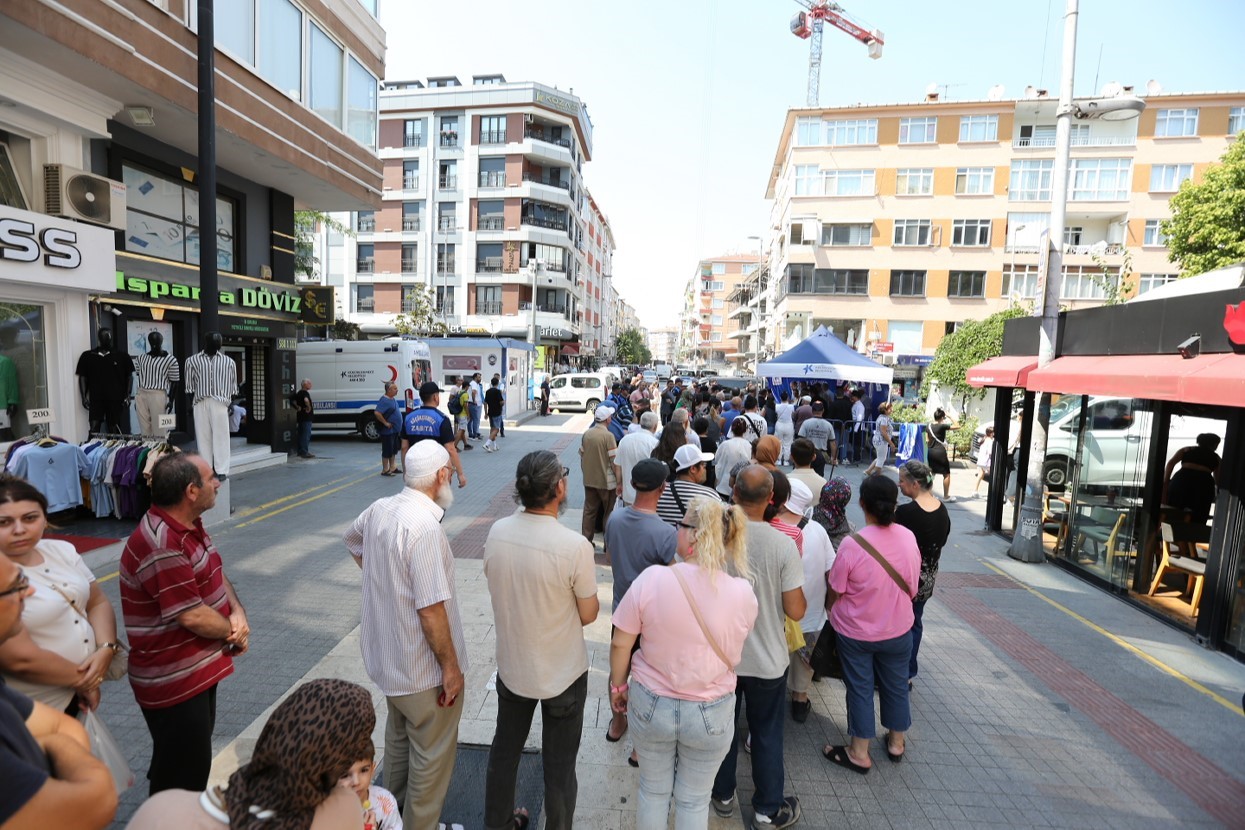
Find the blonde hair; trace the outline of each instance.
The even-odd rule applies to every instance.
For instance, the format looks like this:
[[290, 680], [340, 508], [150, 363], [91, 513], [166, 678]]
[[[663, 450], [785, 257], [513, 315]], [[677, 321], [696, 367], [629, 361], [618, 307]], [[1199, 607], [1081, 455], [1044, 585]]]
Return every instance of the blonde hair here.
[[733, 505], [728, 507], [717, 499], [701, 496], [693, 499], [687, 509], [685, 519], [693, 517], [695, 526], [693, 533], [694, 539], [695, 563], [705, 570], [711, 580], [718, 572], [729, 568], [735, 575], [748, 579], [752, 578], [748, 563], [746, 536], [747, 519], [741, 508]]

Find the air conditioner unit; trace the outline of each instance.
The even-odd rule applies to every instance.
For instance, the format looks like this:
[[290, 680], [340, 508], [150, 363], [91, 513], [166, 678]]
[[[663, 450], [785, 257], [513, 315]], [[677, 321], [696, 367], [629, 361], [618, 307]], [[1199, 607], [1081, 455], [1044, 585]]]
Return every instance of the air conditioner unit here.
[[524, 115], [524, 123], [529, 124], [534, 123], [534, 114], [528, 113]]
[[60, 164], [44, 164], [45, 210], [50, 215], [64, 217], [121, 230], [126, 228], [126, 186], [114, 180]]

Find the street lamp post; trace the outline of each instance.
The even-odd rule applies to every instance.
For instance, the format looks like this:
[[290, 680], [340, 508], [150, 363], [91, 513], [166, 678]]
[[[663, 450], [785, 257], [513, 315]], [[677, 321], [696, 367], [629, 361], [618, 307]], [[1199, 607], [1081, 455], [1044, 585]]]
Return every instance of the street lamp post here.
[[[1123, 120], [1138, 117], [1145, 103], [1131, 95], [1074, 101], [1074, 76], [1079, 0], [1066, 0], [1060, 95], [1058, 104], [1049, 232], [1043, 241], [1046, 265], [1038, 313], [1041, 318], [1038, 352], [1038, 369], [1047, 366], [1054, 360], [1059, 323], [1063, 254], [1069, 178], [1072, 118], [1085, 119]], [[1032, 431], [1028, 471], [1019, 524], [1015, 530], [1009, 556], [1020, 561], [1034, 563], [1043, 562], [1045, 557], [1042, 539], [1042, 499], [1044, 484], [1044, 467], [1050, 411], [1050, 393], [1040, 394]]]

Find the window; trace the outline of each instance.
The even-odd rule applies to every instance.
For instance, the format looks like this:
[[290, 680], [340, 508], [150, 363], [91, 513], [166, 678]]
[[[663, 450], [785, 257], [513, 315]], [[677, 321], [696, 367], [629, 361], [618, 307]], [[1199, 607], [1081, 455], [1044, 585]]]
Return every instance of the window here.
[[568, 256], [566, 249], [555, 246], [533, 243], [521, 243], [520, 249], [521, 255], [520, 265], [525, 268], [532, 259], [543, 262], [547, 271], [565, 273], [567, 268]]
[[907, 168], [897, 170], [896, 195], [931, 195], [933, 191], [933, 168]]
[[1164, 220], [1152, 219], [1145, 222], [1143, 242], [1143, 246], [1162, 247], [1166, 247], [1167, 243], [1167, 238], [1161, 233], [1161, 222]]
[[1229, 109], [1228, 134], [1234, 136], [1245, 130], [1245, 106], [1240, 106]]
[[505, 157], [480, 157], [479, 162], [479, 188], [497, 188], [506, 187]]
[[1002, 294], [1004, 298], [1029, 299], [1036, 298], [1040, 276], [1037, 265], [1021, 265], [1012, 267], [1003, 273]]
[[[126, 164], [122, 170], [122, 179], [127, 188], [125, 250], [157, 258], [191, 264], [199, 264], [200, 239], [198, 190], [181, 182]], [[234, 200], [218, 196], [216, 235], [218, 269], [230, 272], [236, 271], [235, 249], [237, 206]]]
[[747, 276], [755, 272], [759, 266], [755, 263], [743, 263], [741, 266], [741, 275]]
[[877, 144], [877, 119], [832, 120], [826, 122], [826, 143], [835, 146], [870, 145]]
[[9, 428], [14, 435], [28, 434], [31, 428], [26, 419], [27, 408], [48, 407], [47, 350], [48, 333], [45, 322], [45, 311], [55, 313], [54, 307], [34, 304], [29, 300], [11, 296], [0, 298], [0, 329], [6, 332], [6, 358], [13, 364], [6, 367], [8, 400], [15, 402], [20, 400], [21, 406], [15, 406]]
[[[26, 210], [29, 204], [24, 193], [22, 185], [17, 173], [17, 167], [14, 162], [8, 145], [0, 140], [0, 205]], [[5, 137], [4, 133], [0, 131], [0, 138]]]
[[457, 274], [455, 254], [455, 244], [451, 243], [439, 243], [437, 246], [437, 261], [436, 266], [438, 274]]
[[475, 286], [476, 295], [475, 310], [476, 314], [487, 315], [500, 315], [502, 311], [502, 301], [501, 286]]
[[969, 220], [953, 220], [952, 246], [985, 247], [990, 246], [991, 230], [991, 220], [985, 219], [973, 219]]
[[957, 169], [955, 184], [955, 193], [959, 195], [987, 195], [993, 193], [994, 183], [994, 167], [967, 167]]
[[820, 172], [817, 165], [795, 165], [795, 196], [806, 195], [822, 195], [822, 190], [820, 186]]
[[343, 50], [322, 30], [314, 24], [310, 25], [309, 47], [309, 106], [316, 113], [334, 125], [340, 125], [342, 120], [343, 70]]
[[418, 119], [408, 119], [403, 122], [404, 134], [403, 146], [409, 148], [418, 148], [422, 146], [423, 138], [423, 121]]
[[355, 231], [359, 233], [370, 233], [375, 231], [375, 211], [369, 210], [357, 212], [355, 223]]
[[930, 246], [931, 230], [931, 220], [896, 220], [894, 225], [893, 240], [893, 246]]
[[418, 248], [417, 244], [409, 243], [404, 243], [401, 247], [401, 271], [405, 274], [413, 274], [418, 272]]
[[476, 248], [476, 271], [486, 273], [498, 273], [502, 271], [503, 255], [503, 243], [488, 243], [486, 244], [478, 244]]
[[378, 84], [377, 79], [359, 62], [351, 56], [348, 62], [348, 85], [346, 133], [364, 146], [374, 148], [376, 144], [377, 132], [377, 118]]
[[960, 123], [959, 142], [977, 142], [998, 141], [998, 115], [983, 115], [961, 116]]
[[495, 115], [493, 116], [482, 116], [480, 120], [480, 144], [506, 144], [506, 127], [507, 117], [503, 115]]
[[925, 295], [925, 286], [926, 272], [913, 270], [891, 270], [890, 275], [890, 296], [922, 297]]
[[710, 332], [710, 342], [723, 342], [723, 332]]
[[816, 269], [815, 276], [814, 293], [823, 294], [850, 295], [866, 295], [868, 291], [868, 271], [863, 269], [858, 270], [836, 269]]
[[1179, 274], [1143, 274], [1140, 275], [1138, 287], [1138, 295], [1143, 294], [1151, 290], [1175, 281], [1179, 278]]
[[715, 326], [719, 326], [723, 324], [723, 316], [719, 314], [712, 314], [710, 318], [710, 323]]
[[724, 281], [705, 281], [703, 284], [703, 291], [708, 292], [722, 291], [725, 287]]
[[438, 188], [445, 190], [452, 190], [457, 189], [458, 185], [457, 178], [457, 160], [441, 161], [439, 167]]
[[437, 231], [444, 233], [451, 233], [457, 231], [456, 212], [457, 203], [453, 202], [443, 202], [438, 204], [438, 220]]
[[787, 283], [788, 293], [813, 293], [814, 266], [810, 264], [788, 264], [787, 269]]
[[713, 262], [711, 269], [712, 274], [717, 275], [726, 274], [726, 264], [723, 262]]
[[1119, 272], [1113, 269], [1104, 274], [1101, 269], [1095, 266], [1071, 266], [1064, 268], [1060, 297], [1064, 299], [1078, 299], [1087, 300], [1106, 298], [1106, 283], [1118, 280]]
[[402, 203], [402, 231], [421, 231], [421, 224], [422, 201], [416, 202], [406, 202]]
[[983, 298], [985, 294], [985, 271], [951, 271], [949, 275], [948, 290], [948, 298]]
[[936, 143], [937, 117], [914, 117], [900, 119], [899, 144], [919, 144]]
[[1182, 183], [1192, 177], [1193, 169], [1192, 164], [1173, 164], [1159, 165], [1155, 164], [1151, 169], [1150, 192], [1174, 192], [1178, 191]]
[[[792, 245], [811, 245], [815, 244], [816, 238], [815, 222], [808, 222], [804, 220], [798, 220], [789, 225], [789, 243]], [[810, 225], [814, 227], [810, 234], [808, 230]]]
[[1174, 109], [1158, 110], [1155, 129], [1155, 137], [1162, 137], [1195, 136], [1197, 132], [1198, 116], [1199, 110], [1195, 108], [1186, 108], [1182, 109]]
[[295, 100], [302, 100], [302, 68], [303, 62], [301, 37], [289, 37], [288, 32], [302, 32], [302, 15], [297, 6], [287, 0], [261, 0], [260, 8], [257, 68], [260, 74], [277, 88]]
[[720, 298], [712, 298], [711, 305], [712, 309], [722, 309], [725, 307], [725, 303], [724, 299]]
[[443, 116], [440, 120], [440, 147], [459, 147], [458, 120], [458, 116]]
[[1074, 160], [1071, 175], [1069, 197], [1070, 201], [1107, 201], [1128, 199], [1131, 180], [1131, 161], [1127, 159], [1086, 158]]
[[375, 311], [374, 296], [374, 286], [369, 284], [359, 284], [355, 283], [353, 287], [354, 303], [354, 311], [361, 313], [371, 313]]
[[796, 146], [816, 146], [822, 143], [822, 119], [818, 117], [798, 117], [796, 127]]
[[370, 273], [374, 272], [374, 244], [368, 243], [362, 243], [357, 245], [356, 254], [356, 272], [361, 273]]
[[1049, 200], [1051, 196], [1053, 165], [1053, 159], [1027, 159], [1013, 162], [1011, 168], [1009, 199], [1013, 201], [1036, 201]]
[[1083, 226], [1065, 226], [1064, 231], [1064, 246], [1080, 246], [1082, 243], [1082, 239], [1084, 232]]
[[403, 190], [414, 190], [419, 188], [419, 159], [403, 160]]
[[225, 48], [233, 55], [254, 66], [255, 20], [255, 0], [227, 0], [217, 4], [214, 10], [216, 46]]
[[822, 232], [821, 244], [828, 246], [870, 246], [872, 241], [872, 223], [860, 223], [858, 224], [845, 224], [823, 225]]
[[435, 290], [436, 304], [435, 308], [436, 312], [445, 315], [452, 315], [455, 311], [455, 286], [437, 286]]
[[477, 230], [486, 231], [499, 231], [504, 230], [504, 202], [500, 200], [482, 200], [477, 203]]
[[855, 196], [866, 195], [871, 196], [875, 194], [875, 170], [830, 170], [822, 171], [825, 196]]

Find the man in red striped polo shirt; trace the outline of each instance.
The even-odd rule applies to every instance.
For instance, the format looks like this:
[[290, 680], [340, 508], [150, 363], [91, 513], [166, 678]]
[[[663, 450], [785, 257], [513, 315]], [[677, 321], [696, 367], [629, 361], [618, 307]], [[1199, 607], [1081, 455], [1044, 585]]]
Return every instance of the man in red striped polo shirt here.
[[220, 482], [205, 458], [193, 453], [174, 453], [159, 460], [152, 470], [152, 506], [129, 539], [120, 561], [120, 590], [124, 619], [130, 643], [129, 679], [152, 736], [153, 750], [148, 775], [151, 795], [166, 789], [205, 790], [211, 767], [217, 684], [233, 672], [233, 656], [248, 650], [249, 626], [238, 597], [223, 571], [221, 559], [202, 524], [201, 515], [214, 506]]

